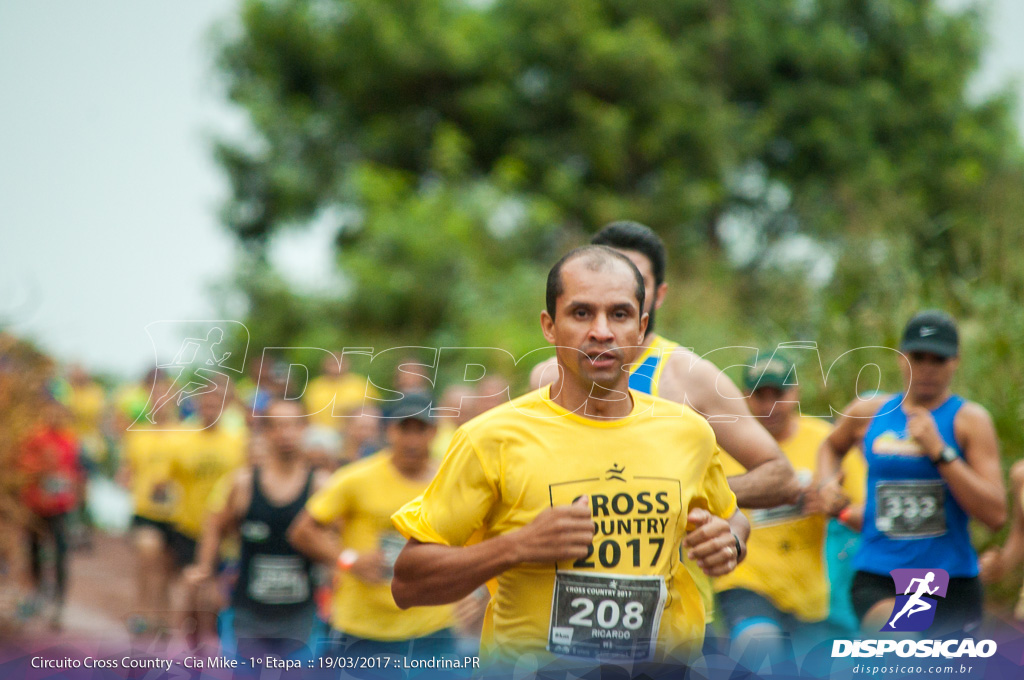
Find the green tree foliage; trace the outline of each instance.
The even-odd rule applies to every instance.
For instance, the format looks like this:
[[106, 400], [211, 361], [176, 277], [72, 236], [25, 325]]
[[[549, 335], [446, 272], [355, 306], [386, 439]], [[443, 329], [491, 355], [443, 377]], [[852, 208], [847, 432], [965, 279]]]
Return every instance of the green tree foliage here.
[[[900, 327], [915, 310], [943, 306], [963, 320], [966, 353], [960, 385], [967, 395], [992, 406], [1009, 450], [1020, 450], [1021, 399], [1009, 384], [998, 386], [987, 376], [1024, 374], [1017, 317], [1005, 312], [1021, 302], [1024, 277], [1013, 246], [1020, 242], [1024, 176], [1009, 94], [971, 98], [966, 92], [984, 43], [981, 15], [975, 9], [953, 12], [936, 0], [669, 0], [651, 3], [622, 0], [248, 0], [219, 42], [219, 65], [230, 99], [249, 114], [254, 136], [216, 148], [234, 190], [223, 220], [258, 261], [270, 235], [326, 218], [337, 223], [338, 268], [348, 284], [344, 294], [327, 300], [298, 296], [259, 267], [238, 281], [248, 296], [254, 344], [415, 345], [494, 345], [518, 356], [543, 343], [536, 326], [544, 273], [552, 260], [607, 221], [630, 217], [658, 229], [670, 248], [672, 301], [659, 315], [659, 328], [700, 350], [799, 339], [817, 341], [826, 365], [852, 347], [897, 344]], [[849, 366], [806, 395], [819, 411], [850, 396], [856, 369]], [[885, 365], [882, 387], [899, 388], [896, 366]], [[752, 244], [747, 255], [736, 258], [737, 233]]]

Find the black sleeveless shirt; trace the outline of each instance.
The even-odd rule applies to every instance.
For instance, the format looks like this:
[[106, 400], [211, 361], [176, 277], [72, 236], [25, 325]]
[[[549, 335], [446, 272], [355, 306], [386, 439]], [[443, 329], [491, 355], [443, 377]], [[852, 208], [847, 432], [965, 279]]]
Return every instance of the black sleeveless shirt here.
[[253, 470], [251, 503], [240, 525], [241, 547], [238, 579], [232, 594], [231, 602], [234, 607], [246, 609], [256, 614], [279, 615], [298, 612], [312, 607], [313, 585], [311, 576], [312, 562], [293, 548], [286, 539], [287, 530], [295, 518], [304, 507], [311, 493], [313, 471], [310, 471], [302, 490], [295, 500], [283, 506], [273, 505], [261, 491], [259, 467]]

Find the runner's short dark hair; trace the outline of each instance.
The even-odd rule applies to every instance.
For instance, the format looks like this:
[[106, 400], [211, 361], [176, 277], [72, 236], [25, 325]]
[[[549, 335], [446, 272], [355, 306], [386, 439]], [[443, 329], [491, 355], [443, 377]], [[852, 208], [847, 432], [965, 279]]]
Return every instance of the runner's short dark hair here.
[[579, 257], [587, 257], [592, 259], [594, 269], [600, 268], [602, 264], [611, 260], [619, 260], [626, 263], [634, 275], [636, 284], [635, 291], [639, 306], [639, 311], [642, 317], [645, 301], [645, 289], [642, 275], [631, 260], [613, 249], [602, 245], [589, 245], [574, 249], [567, 253], [553, 265], [548, 275], [546, 290], [546, 308], [549, 315], [554, 319], [558, 297], [564, 292], [564, 288], [561, 275], [562, 268], [568, 262]]
[[590, 239], [593, 245], [602, 245], [621, 250], [632, 250], [643, 254], [651, 263], [655, 280], [655, 288], [664, 282], [666, 265], [666, 249], [662, 240], [651, 228], [638, 222], [625, 220], [612, 222], [606, 225]]

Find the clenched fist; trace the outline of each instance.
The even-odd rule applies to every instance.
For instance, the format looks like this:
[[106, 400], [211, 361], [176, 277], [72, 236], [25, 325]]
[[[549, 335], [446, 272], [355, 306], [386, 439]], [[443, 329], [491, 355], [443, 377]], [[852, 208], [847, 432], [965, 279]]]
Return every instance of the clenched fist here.
[[729, 573], [736, 568], [739, 558], [736, 547], [736, 538], [728, 521], [712, 514], [706, 510], [698, 508], [691, 511], [687, 517], [688, 527], [691, 527], [683, 544], [687, 551], [688, 558], [694, 560], [707, 576], [722, 576]]
[[587, 497], [583, 496], [571, 505], [548, 508], [544, 510], [528, 525], [510, 534], [518, 563], [549, 563], [585, 557], [588, 553], [595, 533], [595, 529]]

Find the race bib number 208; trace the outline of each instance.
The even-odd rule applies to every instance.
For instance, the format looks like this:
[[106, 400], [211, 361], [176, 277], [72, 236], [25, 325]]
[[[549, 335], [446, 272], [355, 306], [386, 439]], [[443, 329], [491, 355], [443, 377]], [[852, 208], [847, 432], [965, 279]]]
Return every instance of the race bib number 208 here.
[[547, 649], [558, 655], [597, 659], [643, 661], [652, 659], [667, 591], [661, 576], [631, 576], [559, 571], [556, 576]]

